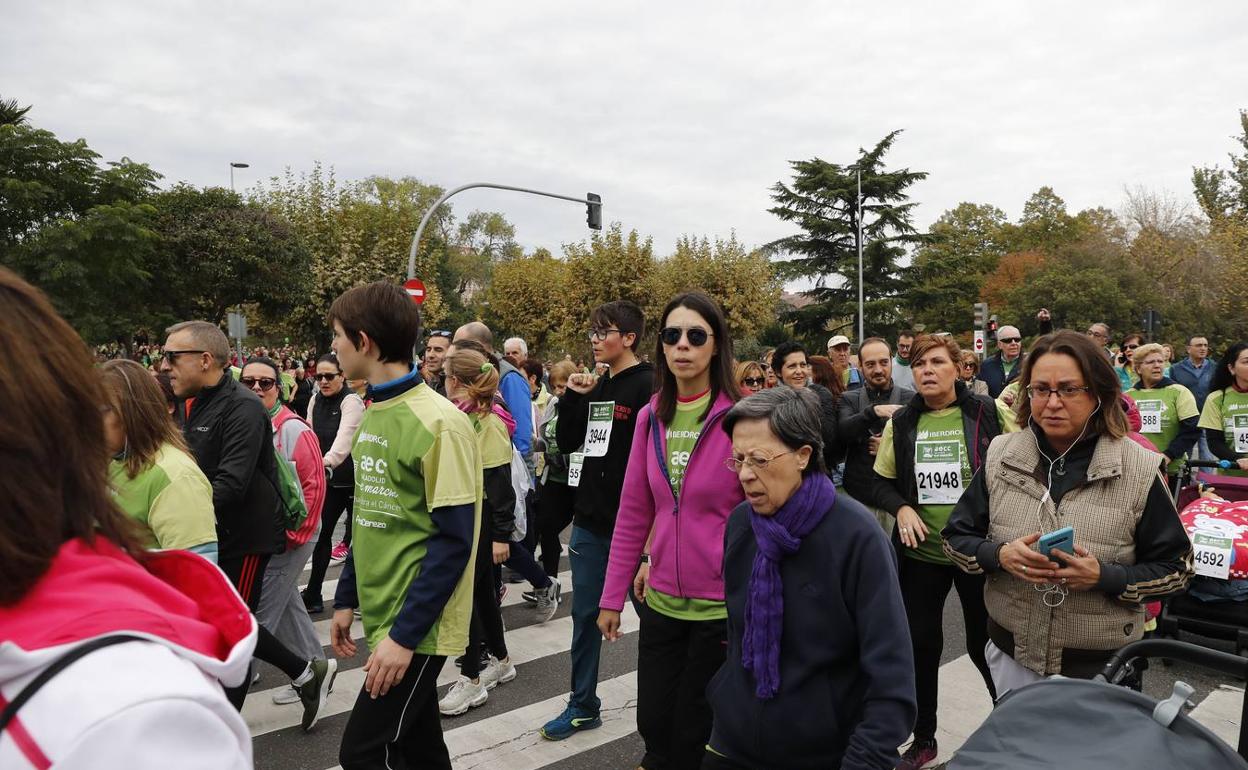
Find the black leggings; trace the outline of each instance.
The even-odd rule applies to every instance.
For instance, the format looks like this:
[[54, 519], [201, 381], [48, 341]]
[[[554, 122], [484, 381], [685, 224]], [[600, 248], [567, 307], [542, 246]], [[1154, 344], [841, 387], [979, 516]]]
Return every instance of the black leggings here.
[[946, 597], [951, 587], [956, 588], [962, 608], [968, 654], [984, 679], [989, 694], [995, 703], [996, 695], [985, 657], [988, 617], [983, 598], [985, 580], [983, 576], [968, 575], [951, 564], [933, 564], [903, 555], [898, 558], [900, 586], [907, 614], [913, 650], [918, 713], [914, 731], [915, 740], [932, 740], [936, 734], [939, 673], [943, 642], [943, 616]]
[[571, 522], [573, 518], [574, 489], [565, 484], [554, 482], [546, 482], [539, 487], [537, 499], [539, 540], [541, 548], [541, 563], [547, 575], [558, 576], [562, 544], [560, 540], [560, 534]]
[[[261, 599], [264, 574], [271, 556], [267, 554], [248, 554], [219, 560], [219, 564], [254, 616]], [[258, 624], [258, 634], [254, 657], [275, 666], [293, 680], [302, 675], [308, 663], [290, 650], [263, 626]], [[223, 688], [230, 703], [240, 712], [250, 685], [250, 670], [247, 678], [240, 686]]]
[[[350, 517], [353, 504], [354, 487], [331, 487], [327, 489], [322, 509], [321, 530], [311, 558], [311, 569], [305, 595], [321, 599], [322, 586], [331, 556], [334, 532], [339, 518], [345, 510]], [[350, 520], [348, 520], [343, 539], [349, 544], [351, 531]]]
[[462, 660], [461, 674], [471, 679], [475, 679], [480, 675], [482, 646], [500, 660], [508, 656], [495, 579], [492, 552], [491, 528], [484, 519], [487, 514], [482, 505], [482, 516], [475, 563], [472, 610], [468, 645]]

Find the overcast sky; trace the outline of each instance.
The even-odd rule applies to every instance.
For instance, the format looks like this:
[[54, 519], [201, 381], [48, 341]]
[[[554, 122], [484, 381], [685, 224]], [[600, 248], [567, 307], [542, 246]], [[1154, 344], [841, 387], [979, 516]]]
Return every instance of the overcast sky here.
[[[227, 186], [230, 160], [252, 164], [237, 176], [240, 188], [321, 160], [344, 178], [411, 175], [449, 188], [469, 181], [494, 181], [578, 195], [591, 190], [604, 196], [606, 218], [654, 236], [657, 253], [666, 254], [681, 233], [737, 236], [755, 246], [791, 232], [767, 211], [769, 186], [789, 176], [788, 160], [815, 157], [846, 163], [893, 128], [905, 129], [889, 161], [931, 174], [912, 189], [920, 227], [963, 200], [996, 204], [1014, 219], [1033, 190], [1051, 184], [1072, 208], [1121, 205], [1124, 186], [1141, 185], [1189, 200], [1191, 168], [1224, 161], [1248, 98], [1248, 2], [1094, 2], [994, 3], [480, 2], [330, 3], [295, 2], [11, 2], [0, 11], [0, 96], [35, 105], [29, 119], [66, 139], [83, 137], [108, 160], [125, 155], [149, 163], [170, 181]], [[549, 246], [585, 238], [583, 206], [478, 190], [455, 198], [456, 211], [503, 210], [526, 247]]]

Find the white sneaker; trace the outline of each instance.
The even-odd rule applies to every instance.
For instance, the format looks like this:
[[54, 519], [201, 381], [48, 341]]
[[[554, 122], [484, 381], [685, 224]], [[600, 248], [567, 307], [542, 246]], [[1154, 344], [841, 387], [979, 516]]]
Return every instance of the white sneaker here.
[[561, 593], [561, 585], [557, 579], [552, 579], [548, 587], [534, 591], [537, 600], [534, 606], [534, 611], [538, 619], [538, 623], [544, 623], [551, 619], [557, 611], [559, 606]]
[[510, 682], [515, 679], [518, 671], [508, 658], [504, 663], [493, 656], [489, 656], [489, 664], [480, 672], [479, 681], [488, 690], [493, 690], [498, 684]]
[[448, 716], [462, 715], [472, 708], [484, 704], [488, 698], [488, 691], [479, 678], [477, 683], [473, 683], [471, 679], [461, 675], [438, 704], [441, 714]]
[[273, 694], [272, 699], [273, 703], [277, 705], [285, 705], [300, 702], [301, 698], [299, 693], [293, 685], [288, 685], [279, 689]]

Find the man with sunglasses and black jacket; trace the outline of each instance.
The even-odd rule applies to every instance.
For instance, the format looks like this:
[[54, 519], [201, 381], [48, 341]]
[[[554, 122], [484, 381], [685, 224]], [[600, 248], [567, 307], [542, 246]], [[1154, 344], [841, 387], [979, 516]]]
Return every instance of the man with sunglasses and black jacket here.
[[[269, 558], [285, 549], [283, 505], [278, 492], [276, 460], [269, 417], [259, 398], [229, 374], [229, 341], [219, 327], [204, 321], [188, 321], [167, 328], [163, 366], [177, 399], [174, 415], [197, 463], [212, 485], [219, 551], [218, 563], [253, 613], [259, 606], [264, 574]], [[331, 683], [327, 662], [302, 660], [261, 626], [255, 656], [276, 666], [289, 676], [304, 705], [303, 729], [308, 731], [315, 724]], [[225, 690], [232, 704], [241, 709], [249, 683], [245, 682], [239, 687]]]

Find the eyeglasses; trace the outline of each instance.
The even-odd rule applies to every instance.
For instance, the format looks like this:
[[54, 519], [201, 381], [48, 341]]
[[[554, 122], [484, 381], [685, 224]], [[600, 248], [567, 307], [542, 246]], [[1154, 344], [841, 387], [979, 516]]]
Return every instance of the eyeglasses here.
[[1090, 392], [1091, 388], [1086, 386], [1062, 385], [1056, 388], [1043, 384], [1027, 386], [1026, 391], [1030, 399], [1047, 401], [1052, 394], [1057, 394], [1061, 401], [1073, 400], [1078, 394]]
[[266, 392], [272, 389], [276, 385], [276, 380], [272, 378], [256, 378], [246, 377], [240, 379], [240, 383], [249, 389], [254, 389], [258, 383], [261, 391]]
[[324, 381], [331, 381], [337, 378], [341, 373], [318, 373], [314, 375], [314, 379], [319, 382]]
[[978, 367], [973, 363], [968, 362], [961, 364], [961, 368], [965, 370], [974, 370]]
[[760, 470], [764, 469], [772, 462], [778, 458], [792, 453], [796, 450], [791, 450], [768, 457], [760, 455], [751, 455], [740, 458], [731, 457], [725, 459], [724, 465], [729, 470], [733, 472], [739, 472], [742, 466], [747, 466], [754, 470]]
[[429, 337], [441, 337], [449, 340], [453, 337], [452, 332], [446, 330], [433, 330], [429, 332]]
[[623, 332], [617, 328], [609, 328], [605, 329], [590, 329], [587, 333], [588, 339], [592, 341], [604, 341], [613, 333], [622, 334]]
[[748, 387], [757, 388], [765, 384], [765, 378], [761, 377], [757, 378], [746, 377], [748, 378], [743, 378], [742, 383]]
[[1136, 349], [1140, 346], [1137, 344], [1128, 344], [1122, 346], [1124, 351], [1131, 351]]
[[1010, 337], [1008, 338], [1002, 338], [997, 341], [1001, 344], [1012, 344], [1021, 342], [1021, 337]]
[[1106, 334], [1100, 331], [1090, 329], [1085, 333], [1089, 336], [1097, 337], [1102, 338], [1107, 338]]
[[711, 333], [699, 327], [689, 327], [685, 328], [672, 326], [664, 328], [660, 334], [663, 345], [678, 345], [683, 334], [692, 346], [699, 347], [705, 345]]
[[201, 354], [208, 351], [200, 350], [191, 350], [167, 350], [163, 351], [162, 355], [165, 360], [172, 365], [172, 364], [176, 363], [177, 356], [183, 354]]

